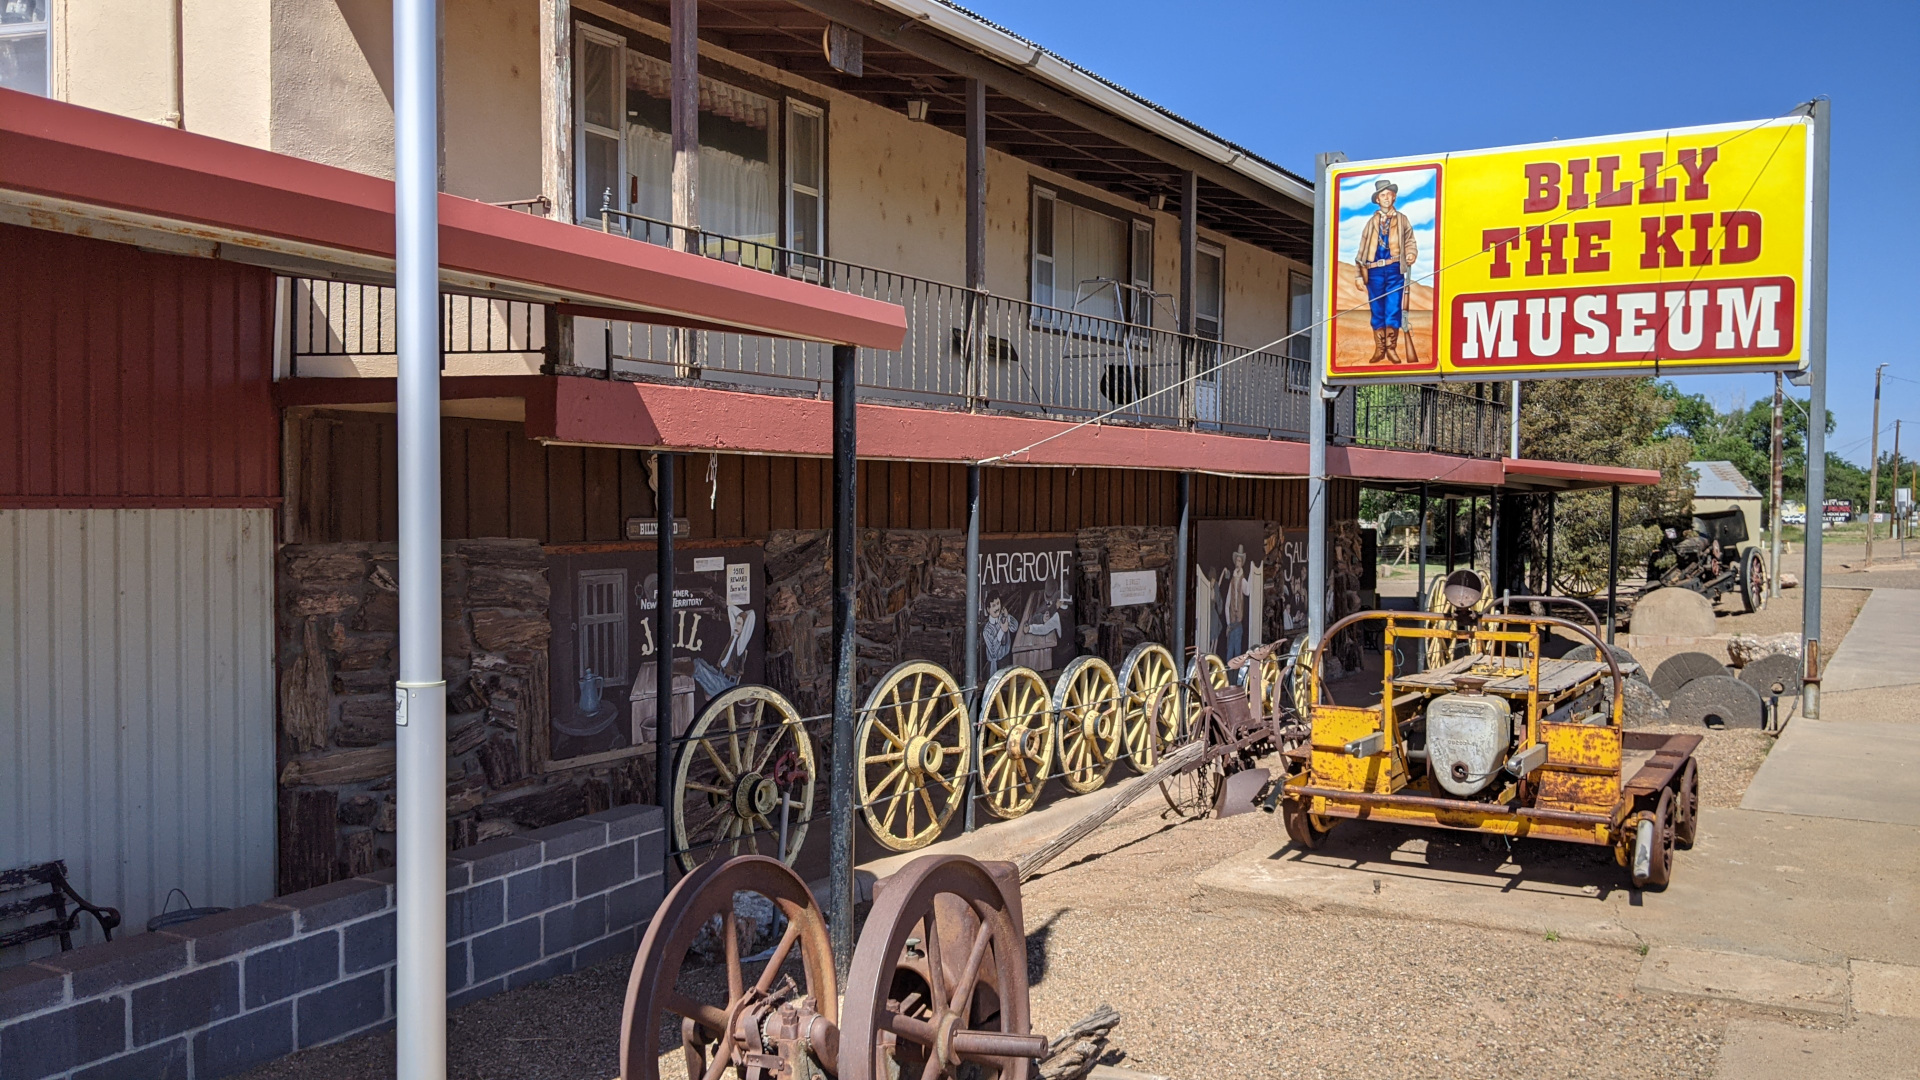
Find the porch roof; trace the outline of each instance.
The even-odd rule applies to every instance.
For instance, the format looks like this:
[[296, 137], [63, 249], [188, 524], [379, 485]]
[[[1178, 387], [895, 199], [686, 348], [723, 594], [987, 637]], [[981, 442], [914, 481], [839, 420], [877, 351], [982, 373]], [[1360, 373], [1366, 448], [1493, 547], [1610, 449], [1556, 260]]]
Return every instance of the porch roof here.
[[[1434, 498], [1484, 496], [1496, 489], [1539, 493], [1590, 490], [1609, 487], [1654, 486], [1661, 481], [1662, 473], [1658, 470], [1507, 457], [1484, 462], [1496, 469], [1488, 478], [1456, 472], [1405, 481], [1396, 479], [1369, 485], [1410, 494], [1419, 493], [1424, 478], [1428, 494]], [[1445, 456], [1446, 461], [1460, 460]]]
[[[831, 453], [831, 401], [708, 387], [563, 376], [453, 376], [442, 378], [443, 407], [448, 413], [525, 421], [527, 437], [548, 443], [820, 457]], [[1104, 424], [1076, 426], [1066, 421], [1004, 414], [959, 412], [864, 401], [858, 407], [858, 455], [865, 459], [968, 463], [1052, 438], [1006, 463], [1021, 466], [1134, 468], [1273, 478], [1304, 478], [1310, 461], [1306, 442], [1163, 427]], [[1388, 484], [1417, 484], [1425, 480], [1496, 488], [1505, 478], [1500, 460], [1335, 444], [1329, 447], [1329, 474]], [[277, 382], [276, 393], [282, 406], [387, 410], [395, 399], [392, 378], [311, 378]]]
[[[160, 250], [257, 264], [292, 273], [382, 283], [391, 282], [394, 258], [394, 184], [389, 180], [0, 88], [0, 221], [130, 243]], [[905, 312], [898, 306], [443, 193], [439, 197], [441, 284], [447, 292], [617, 310], [633, 321], [891, 349], [905, 338]]]

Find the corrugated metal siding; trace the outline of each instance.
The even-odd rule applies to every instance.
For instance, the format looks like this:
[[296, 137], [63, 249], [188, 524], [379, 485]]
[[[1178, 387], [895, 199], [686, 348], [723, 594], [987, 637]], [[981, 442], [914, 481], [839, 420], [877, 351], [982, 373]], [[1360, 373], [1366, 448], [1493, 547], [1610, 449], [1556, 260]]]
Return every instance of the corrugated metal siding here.
[[271, 392], [273, 278], [265, 269], [212, 260], [145, 252], [131, 246], [0, 224], [0, 415], [0, 506], [260, 506], [279, 496], [278, 423]]
[[275, 702], [272, 671], [272, 520], [265, 509], [0, 510], [0, 773], [0, 867], [63, 857], [83, 896], [121, 909], [130, 931], [139, 930], [176, 886], [198, 905], [237, 906], [270, 898], [274, 892]]

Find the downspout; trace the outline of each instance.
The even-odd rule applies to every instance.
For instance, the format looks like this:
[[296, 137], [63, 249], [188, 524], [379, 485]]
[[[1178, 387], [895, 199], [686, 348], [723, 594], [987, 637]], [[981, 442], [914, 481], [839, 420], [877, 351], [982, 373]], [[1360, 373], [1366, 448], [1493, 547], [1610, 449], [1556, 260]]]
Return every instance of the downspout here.
[[171, 68], [171, 103], [164, 121], [171, 126], [184, 131], [184, 0], [171, 0], [169, 30], [169, 52]]

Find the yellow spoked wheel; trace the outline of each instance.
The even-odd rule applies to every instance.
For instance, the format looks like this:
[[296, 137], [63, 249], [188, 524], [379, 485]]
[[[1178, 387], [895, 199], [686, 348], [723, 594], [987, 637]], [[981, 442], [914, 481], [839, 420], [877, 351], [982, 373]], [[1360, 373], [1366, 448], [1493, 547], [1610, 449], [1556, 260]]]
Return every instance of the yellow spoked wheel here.
[[1019, 817], [1033, 808], [1046, 781], [1053, 757], [1054, 741], [1051, 698], [1045, 682], [1036, 671], [1022, 666], [1000, 669], [983, 688], [979, 727], [981, 784], [987, 812], [1002, 820]]
[[1159, 644], [1143, 643], [1134, 648], [1123, 663], [1117, 678], [1122, 693], [1125, 757], [1126, 765], [1137, 774], [1147, 772], [1157, 762], [1162, 749], [1178, 740], [1180, 733], [1180, 717], [1177, 707], [1149, 709], [1150, 703], [1161, 688], [1175, 683], [1175, 665], [1171, 652]]
[[[763, 685], [738, 686], [714, 699], [700, 716], [679, 751], [671, 804], [673, 839], [681, 869], [688, 871], [713, 858], [749, 854], [770, 855], [791, 866], [801, 848], [811, 816], [816, 773], [814, 747], [797, 710], [783, 695]], [[785, 844], [780, 843], [783, 817], [786, 823]]]
[[1120, 690], [1112, 668], [1097, 656], [1076, 657], [1062, 672], [1054, 689], [1053, 704], [1058, 726], [1059, 749], [1063, 783], [1075, 793], [1087, 793], [1102, 787], [1123, 747]]
[[953, 676], [936, 664], [911, 660], [894, 667], [870, 695], [863, 710], [857, 740], [861, 763], [857, 778], [862, 812], [876, 840], [894, 851], [914, 850], [933, 841], [964, 800], [972, 750], [972, 733], [964, 699]]

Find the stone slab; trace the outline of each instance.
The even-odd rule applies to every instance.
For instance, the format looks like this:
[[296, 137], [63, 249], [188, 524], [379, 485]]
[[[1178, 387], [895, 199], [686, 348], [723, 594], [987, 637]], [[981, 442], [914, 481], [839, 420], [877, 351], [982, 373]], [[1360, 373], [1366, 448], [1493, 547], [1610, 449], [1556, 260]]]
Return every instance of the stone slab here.
[[1916, 1020], [1920, 1020], [1920, 967], [1857, 960], [1850, 963], [1853, 1009], [1859, 1013]]
[[1741, 809], [1920, 827], [1920, 784], [1914, 781], [1920, 770], [1920, 727], [1889, 723], [1817, 721], [1800, 717], [1789, 723], [1743, 796]]
[[1920, 624], [1920, 589], [1874, 588], [1844, 640], [1826, 663], [1823, 673], [1823, 691], [1839, 692], [1884, 686], [1920, 684], [1920, 634], [1914, 631]]
[[1633, 890], [1609, 853], [1577, 845], [1541, 841], [1483, 846], [1475, 835], [1366, 822], [1342, 822], [1317, 852], [1303, 853], [1275, 829], [1275, 838], [1217, 864], [1198, 875], [1197, 884], [1229, 903], [1494, 928], [1630, 947], [1646, 944], [1756, 953], [1804, 962], [1838, 964], [1849, 957], [1920, 966], [1920, 897], [1913, 888], [1914, 863], [1888, 854], [1915, 851], [1920, 831], [1907, 826], [1705, 808], [1695, 848], [1676, 853], [1674, 881], [1662, 893]]
[[1702, 637], [1716, 633], [1714, 604], [1702, 595], [1688, 589], [1671, 587], [1652, 590], [1637, 599], [1631, 613], [1631, 626], [1635, 636]]
[[1831, 1016], [1844, 1016], [1848, 1002], [1848, 981], [1846, 967], [1800, 963], [1759, 955], [1661, 946], [1652, 948], [1643, 960], [1634, 985], [1641, 992], [1738, 1001], [1764, 1007]]
[[1734, 1020], [1728, 1024], [1714, 1074], [1715, 1080], [1883, 1080], [1890, 1077], [1911, 1076], [1913, 1062], [1920, 1049], [1920, 1023], [1869, 1017], [1839, 1028], [1811, 1027], [1772, 1021]]

